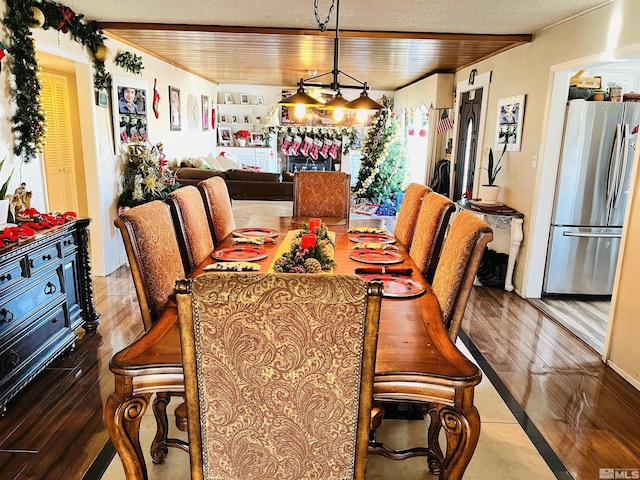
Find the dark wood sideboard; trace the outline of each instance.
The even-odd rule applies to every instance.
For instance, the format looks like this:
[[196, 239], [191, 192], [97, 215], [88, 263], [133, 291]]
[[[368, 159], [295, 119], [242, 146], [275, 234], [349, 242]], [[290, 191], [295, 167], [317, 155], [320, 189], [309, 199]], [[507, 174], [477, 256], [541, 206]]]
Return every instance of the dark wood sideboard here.
[[94, 310], [93, 291], [88, 243], [88, 231], [89, 219], [79, 219], [60, 226], [39, 232], [33, 237], [0, 248], [0, 416], [6, 411], [6, 404], [40, 372], [63, 352], [73, 349], [77, 337], [74, 331], [81, 327], [94, 333], [100, 321], [100, 315]]

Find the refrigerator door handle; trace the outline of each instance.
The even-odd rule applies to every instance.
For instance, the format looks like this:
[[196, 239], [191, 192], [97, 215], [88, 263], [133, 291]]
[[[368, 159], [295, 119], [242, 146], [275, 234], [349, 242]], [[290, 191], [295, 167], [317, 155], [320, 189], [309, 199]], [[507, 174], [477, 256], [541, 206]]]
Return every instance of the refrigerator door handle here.
[[622, 124], [617, 124], [610, 158], [608, 168], [606, 179], [605, 198], [605, 209], [611, 209], [615, 200], [615, 189], [618, 183], [617, 176], [619, 170], [622, 129]]
[[624, 181], [628, 164], [629, 150], [629, 143], [630, 137], [628, 124], [624, 124], [622, 134], [622, 164], [619, 172], [615, 195], [615, 201], [613, 206], [614, 208], [618, 207], [624, 186]]
[[566, 237], [574, 237], [597, 238], [621, 238], [621, 234], [609, 233], [591, 233], [585, 232], [581, 233], [577, 232], [565, 231], [561, 234]]

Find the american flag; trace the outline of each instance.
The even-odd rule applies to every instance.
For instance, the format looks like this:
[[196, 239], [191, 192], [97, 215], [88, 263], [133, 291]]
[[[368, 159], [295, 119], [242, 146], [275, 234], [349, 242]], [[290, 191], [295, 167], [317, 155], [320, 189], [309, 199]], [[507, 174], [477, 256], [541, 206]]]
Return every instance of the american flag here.
[[450, 119], [448, 115], [447, 110], [445, 109], [442, 114], [440, 119], [438, 122], [437, 127], [436, 129], [438, 134], [445, 132], [453, 128], [453, 124]]

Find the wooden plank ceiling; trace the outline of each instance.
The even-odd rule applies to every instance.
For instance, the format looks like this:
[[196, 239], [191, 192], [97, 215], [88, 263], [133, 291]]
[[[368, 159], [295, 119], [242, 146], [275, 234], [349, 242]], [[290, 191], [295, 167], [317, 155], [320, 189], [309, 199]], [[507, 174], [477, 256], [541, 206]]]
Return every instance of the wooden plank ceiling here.
[[[333, 70], [335, 31], [327, 31], [278, 28], [150, 24], [140, 23], [112, 23], [104, 22], [99, 25], [107, 35], [112, 36], [207, 79], [222, 84], [247, 84], [281, 86], [294, 86], [300, 79], [309, 77], [312, 70], [320, 74]], [[339, 35], [339, 69], [362, 82], [368, 82], [370, 89], [393, 91], [435, 72], [452, 72], [503, 51], [531, 41], [532, 35], [502, 35], [348, 31], [340, 30]], [[355, 83], [343, 75], [338, 80], [344, 84]], [[331, 74], [315, 82], [331, 83]]]

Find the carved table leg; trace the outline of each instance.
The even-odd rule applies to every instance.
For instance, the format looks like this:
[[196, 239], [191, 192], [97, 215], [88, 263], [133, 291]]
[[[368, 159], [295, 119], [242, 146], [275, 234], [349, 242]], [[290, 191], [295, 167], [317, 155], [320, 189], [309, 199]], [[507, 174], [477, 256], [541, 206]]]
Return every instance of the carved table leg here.
[[437, 405], [431, 404], [428, 412], [430, 419], [428, 429], [428, 447], [430, 452], [432, 452], [428, 457], [428, 465], [430, 473], [437, 476], [440, 473], [444, 458], [439, 441], [439, 434], [441, 430], [440, 420]]
[[518, 255], [523, 238], [523, 218], [511, 218], [511, 230], [510, 249], [508, 259], [507, 269], [505, 279], [505, 290], [509, 292], [514, 291], [514, 287], [512, 280], [516, 257]]
[[159, 464], [163, 464], [168, 452], [167, 440], [168, 434], [168, 419], [166, 411], [167, 406], [171, 399], [171, 395], [166, 392], [158, 392], [153, 403], [153, 410], [156, 421], [157, 431], [151, 446], [151, 455], [153, 463]]
[[149, 402], [150, 394], [144, 394], [123, 400], [117, 393], [113, 393], [106, 402], [105, 409], [105, 420], [112, 444], [121, 458], [127, 480], [148, 480], [145, 462], [140, 444], [139, 434], [140, 424]]
[[463, 413], [450, 407], [439, 405], [437, 408], [441, 424], [445, 431], [447, 442], [447, 447], [446, 454], [439, 478], [441, 479], [454, 480], [461, 479], [475, 450], [479, 436], [480, 430], [480, 418], [476, 407], [472, 406], [469, 410]]

